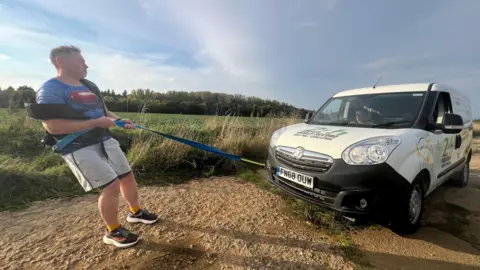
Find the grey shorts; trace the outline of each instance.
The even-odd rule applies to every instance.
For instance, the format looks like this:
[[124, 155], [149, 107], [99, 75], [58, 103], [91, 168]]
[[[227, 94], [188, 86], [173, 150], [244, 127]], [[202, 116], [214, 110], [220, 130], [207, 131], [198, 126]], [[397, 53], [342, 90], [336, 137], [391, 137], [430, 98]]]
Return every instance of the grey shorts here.
[[105, 187], [116, 179], [121, 178], [126, 175], [131, 171], [131, 168], [128, 161], [120, 147], [118, 141], [113, 138], [104, 141], [105, 152], [106, 151], [108, 155], [108, 160], [105, 156], [102, 151], [100, 143], [85, 147], [68, 154], [62, 156], [78, 180], [83, 189], [87, 192], [93, 189]]

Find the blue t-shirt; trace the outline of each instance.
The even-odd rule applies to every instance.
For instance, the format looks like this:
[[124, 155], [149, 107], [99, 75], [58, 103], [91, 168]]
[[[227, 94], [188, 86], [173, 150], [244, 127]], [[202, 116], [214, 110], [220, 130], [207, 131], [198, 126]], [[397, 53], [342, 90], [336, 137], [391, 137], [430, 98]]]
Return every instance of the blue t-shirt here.
[[[98, 98], [96, 94], [90, 91], [88, 87], [84, 85], [80, 86], [72, 86], [60, 81], [56, 78], [52, 78], [44, 83], [36, 93], [36, 100], [37, 104], [66, 104], [72, 107], [71, 108], [80, 112], [87, 118], [94, 119], [104, 116], [104, 113], [102, 101]], [[66, 146], [66, 147], [60, 150], [60, 153], [65, 154], [70, 153], [81, 148], [103, 141], [110, 138], [110, 134], [106, 133], [102, 137], [102, 135], [84, 142], [80, 142], [74, 141]]]

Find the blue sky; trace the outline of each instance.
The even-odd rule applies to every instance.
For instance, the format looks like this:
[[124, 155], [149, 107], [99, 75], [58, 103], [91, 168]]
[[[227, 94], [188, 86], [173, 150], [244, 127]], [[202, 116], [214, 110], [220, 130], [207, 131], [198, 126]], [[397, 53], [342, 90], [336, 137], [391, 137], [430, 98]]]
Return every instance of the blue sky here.
[[0, 0], [0, 87], [26, 85], [36, 88], [44, 81], [56, 74], [48, 59], [50, 47], [70, 43], [80, 47], [90, 67], [88, 76], [104, 89], [108, 88], [120, 91], [138, 88], [149, 88], [157, 91], [176, 90], [198, 91], [206, 90], [280, 100], [299, 107], [316, 109], [333, 94], [344, 89], [371, 86], [382, 75], [381, 84], [386, 84], [435, 81], [455, 86], [470, 96], [475, 117], [480, 117], [480, 95], [476, 94], [480, 88], [480, 15], [480, 0], [449, 1], [445, 0], [399, 1], [369, 0], [309, 0], [297, 1], [275, 0], [209, 0], [197, 1], [175, 0], [81, 0]]

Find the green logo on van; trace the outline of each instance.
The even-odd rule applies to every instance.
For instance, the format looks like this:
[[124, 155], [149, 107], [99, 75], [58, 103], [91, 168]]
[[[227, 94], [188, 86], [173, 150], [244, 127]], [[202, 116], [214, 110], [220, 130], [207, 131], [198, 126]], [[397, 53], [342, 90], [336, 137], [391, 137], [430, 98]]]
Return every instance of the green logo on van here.
[[346, 129], [341, 129], [329, 130], [328, 128], [320, 127], [321, 128], [310, 129], [301, 131], [294, 134], [294, 136], [299, 136], [309, 138], [332, 140], [338, 137], [348, 133]]

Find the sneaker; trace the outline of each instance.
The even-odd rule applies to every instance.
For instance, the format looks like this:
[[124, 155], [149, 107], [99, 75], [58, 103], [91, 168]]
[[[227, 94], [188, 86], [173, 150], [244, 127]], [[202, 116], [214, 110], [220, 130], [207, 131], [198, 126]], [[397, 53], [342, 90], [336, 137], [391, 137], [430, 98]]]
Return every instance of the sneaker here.
[[103, 238], [104, 243], [109, 245], [113, 245], [120, 248], [125, 248], [130, 247], [134, 245], [138, 242], [139, 238], [139, 236], [131, 232], [122, 226], [118, 228], [111, 232], [106, 232]]
[[135, 214], [133, 214], [130, 212], [127, 217], [127, 221], [133, 223], [137, 223], [152, 224], [158, 221], [158, 216], [152, 213], [150, 213], [146, 210], [142, 209]]

